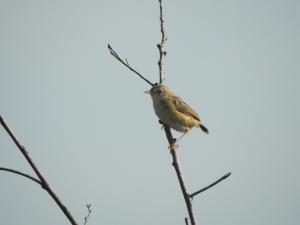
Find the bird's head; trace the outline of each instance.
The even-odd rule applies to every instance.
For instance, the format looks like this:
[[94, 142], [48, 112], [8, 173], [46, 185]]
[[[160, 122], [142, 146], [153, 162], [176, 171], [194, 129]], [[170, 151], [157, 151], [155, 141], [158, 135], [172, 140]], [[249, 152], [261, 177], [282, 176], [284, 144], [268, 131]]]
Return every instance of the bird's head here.
[[152, 87], [149, 91], [145, 91], [145, 93], [150, 94], [153, 99], [158, 99], [165, 98], [171, 95], [172, 95], [172, 91], [165, 85], [161, 84], [157, 85], [156, 85]]

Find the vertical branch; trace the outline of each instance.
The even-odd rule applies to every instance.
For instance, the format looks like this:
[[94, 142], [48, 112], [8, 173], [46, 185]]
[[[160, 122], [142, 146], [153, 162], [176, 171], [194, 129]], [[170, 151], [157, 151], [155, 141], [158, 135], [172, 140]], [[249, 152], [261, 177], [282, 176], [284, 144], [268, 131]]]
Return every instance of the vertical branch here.
[[0, 122], [3, 127], [11, 138], [20, 151], [23, 155], [34, 171], [39, 179], [42, 187], [42, 189], [43, 187], [54, 200], [63, 212], [68, 219], [72, 225], [77, 225], [77, 224], [73, 217], [66, 207], [63, 204], [51, 188], [43, 176], [40, 172], [35, 164], [30, 157], [24, 146], [20, 144], [20, 143], [17, 139], [4, 120], [0, 114]]
[[[188, 212], [190, 218], [191, 224], [192, 225], [196, 225], [196, 223], [194, 217], [191, 200], [189, 195], [187, 192], [183, 177], [178, 161], [176, 151], [175, 139], [173, 137], [171, 132], [170, 127], [165, 124], [163, 124], [167, 139], [168, 139], [169, 144], [170, 148], [170, 152], [172, 156], [173, 161], [172, 164], [176, 172], [178, 179], [184, 198]], [[159, 58], [158, 62], [159, 72], [159, 82], [161, 85], [164, 81], [163, 68], [163, 57], [166, 56], [166, 51], [163, 50], [166, 41], [164, 28], [163, 9], [162, 4], [162, 0], [159, 0], [160, 10], [160, 22], [161, 40], [160, 44], [157, 44], [157, 45], [159, 52]], [[187, 222], [187, 220], [184, 221]]]
[[162, 84], [164, 82], [163, 65], [163, 57], [166, 56], [166, 51], [163, 50], [164, 45], [166, 41], [165, 33], [164, 28], [163, 12], [162, 9], [162, 0], [159, 0], [160, 8], [160, 26], [161, 36], [161, 40], [160, 44], [157, 44], [157, 45], [159, 52], [159, 59], [158, 63], [159, 71], [159, 84]]
[[164, 124], [164, 128], [170, 147], [170, 152], [172, 156], [172, 160], [173, 160], [172, 164], [176, 172], [177, 177], [181, 188], [182, 194], [183, 194], [186, 205], [191, 223], [191, 225], [196, 225], [196, 222], [194, 216], [191, 199], [188, 193], [186, 188], [181, 170], [179, 164], [177, 156], [176, 151], [175, 139], [174, 139], [170, 130], [169, 126], [165, 125]]

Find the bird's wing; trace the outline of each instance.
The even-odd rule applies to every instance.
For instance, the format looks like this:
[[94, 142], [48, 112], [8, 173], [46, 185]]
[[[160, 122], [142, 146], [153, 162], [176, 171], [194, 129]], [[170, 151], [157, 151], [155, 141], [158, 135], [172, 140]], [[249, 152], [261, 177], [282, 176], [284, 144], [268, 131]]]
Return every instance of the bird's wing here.
[[177, 96], [172, 96], [172, 101], [175, 106], [176, 110], [186, 115], [190, 116], [199, 121], [200, 121], [200, 119], [197, 113], [186, 103], [179, 97]]

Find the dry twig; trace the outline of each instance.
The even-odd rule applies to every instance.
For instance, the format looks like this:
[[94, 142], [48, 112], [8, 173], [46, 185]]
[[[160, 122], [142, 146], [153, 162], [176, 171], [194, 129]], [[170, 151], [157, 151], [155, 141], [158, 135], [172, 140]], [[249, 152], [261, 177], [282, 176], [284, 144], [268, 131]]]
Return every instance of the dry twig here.
[[165, 79], [164, 80], [163, 67], [163, 57], [166, 56], [167, 52], [163, 50], [165, 42], [166, 42], [166, 38], [164, 28], [163, 10], [162, 4], [162, 0], [159, 0], [160, 10], [160, 26], [161, 36], [161, 40], [160, 44], [157, 44], [157, 45], [159, 52], [159, 58], [158, 62], [159, 72], [159, 83], [161, 84], [163, 83]]
[[84, 219], [84, 225], [87, 225], [91, 212], [91, 204], [87, 204], [86, 206], [88, 211], [87, 215]]
[[119, 56], [113, 49], [110, 45], [111, 44], [108, 44], [108, 48], [110, 51], [111, 55], [112, 55], [119, 61], [133, 72], [136, 74], [142, 79], [152, 86], [154, 86], [157, 84], [151, 82], [142, 75], [137, 71], [130, 66], [126, 58], [125, 61], [120, 58]]
[[231, 175], [231, 172], [230, 172], [226, 174], [214, 182], [204, 188], [201, 189], [189, 195], [190, 198], [192, 198], [201, 193], [214, 186], [223, 180], [227, 178]]

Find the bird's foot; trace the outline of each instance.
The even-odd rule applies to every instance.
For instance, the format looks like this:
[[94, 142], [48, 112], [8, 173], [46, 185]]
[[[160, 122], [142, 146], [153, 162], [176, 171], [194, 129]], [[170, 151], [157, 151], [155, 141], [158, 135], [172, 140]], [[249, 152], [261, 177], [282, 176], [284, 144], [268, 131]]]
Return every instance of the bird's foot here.
[[173, 141], [168, 148], [170, 149], [168, 150], [170, 150], [173, 151], [171, 150], [175, 151], [179, 146], [177, 143], [176, 139], [173, 139]]

